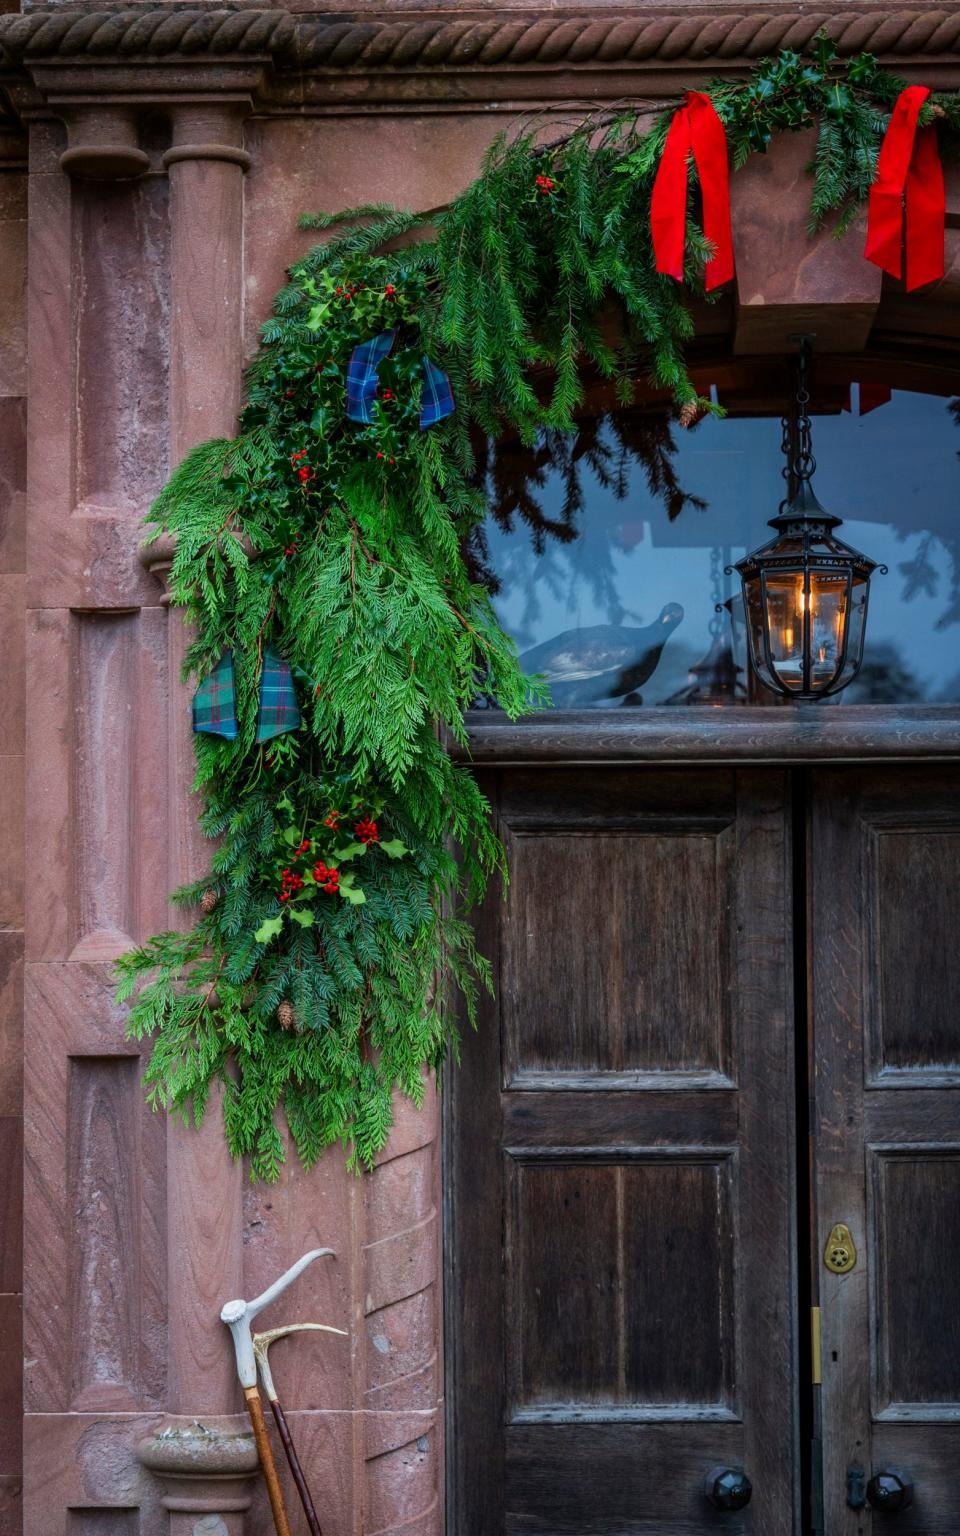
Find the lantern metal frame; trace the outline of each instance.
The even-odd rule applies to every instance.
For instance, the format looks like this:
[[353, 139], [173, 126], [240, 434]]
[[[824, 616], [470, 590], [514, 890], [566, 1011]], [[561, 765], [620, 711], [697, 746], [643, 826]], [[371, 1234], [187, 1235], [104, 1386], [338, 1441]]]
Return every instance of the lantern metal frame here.
[[[726, 570], [741, 577], [750, 665], [766, 687], [776, 694], [800, 702], [814, 702], [839, 692], [854, 680], [862, 663], [870, 579], [876, 571], [885, 574], [887, 569], [836, 537], [834, 531], [843, 520], [823, 509], [810, 483], [817, 464], [813, 456], [808, 381], [810, 338], [800, 336], [791, 415], [783, 417], [784, 474], [790, 493], [769, 525], [777, 531], [775, 537]], [[795, 682], [787, 682], [782, 674], [784, 661], [775, 659], [771, 644], [771, 581], [772, 576], [800, 578], [795, 590], [801, 598], [800, 674]], [[843, 620], [833, 671], [826, 682], [817, 684], [814, 678], [814, 578], [828, 574], [836, 579], [835, 594], [842, 599]], [[858, 654], [850, 656], [855, 586], [863, 591], [858, 603], [858, 632], [852, 637]], [[757, 653], [756, 594], [759, 593], [761, 652]]]

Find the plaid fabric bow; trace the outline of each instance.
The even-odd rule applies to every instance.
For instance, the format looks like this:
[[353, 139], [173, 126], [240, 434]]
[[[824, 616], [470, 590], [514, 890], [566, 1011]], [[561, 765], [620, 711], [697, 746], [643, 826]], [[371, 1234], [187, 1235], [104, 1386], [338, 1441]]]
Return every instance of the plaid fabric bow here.
[[[356, 347], [349, 361], [346, 378], [346, 414], [349, 420], [368, 425], [374, 421], [372, 408], [379, 388], [378, 368], [390, 351], [397, 333], [391, 329]], [[419, 424], [422, 432], [453, 412], [455, 405], [449, 377], [424, 354], [422, 361], [423, 383]]]
[[[260, 743], [299, 727], [301, 718], [295, 694], [290, 667], [269, 648], [264, 653], [260, 685], [256, 740]], [[193, 732], [218, 735], [228, 740], [236, 740], [238, 732], [233, 652], [227, 650], [210, 674], [198, 687], [193, 700]]]
[[226, 651], [211, 673], [201, 683], [195, 693], [192, 706], [194, 732], [213, 734], [233, 741], [238, 735], [233, 655], [232, 651]]

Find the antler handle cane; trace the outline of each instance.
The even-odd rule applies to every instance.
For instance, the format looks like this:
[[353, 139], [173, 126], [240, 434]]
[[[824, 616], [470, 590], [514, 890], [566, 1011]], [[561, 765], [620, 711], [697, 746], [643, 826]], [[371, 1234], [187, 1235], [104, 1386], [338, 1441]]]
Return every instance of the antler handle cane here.
[[257, 1383], [257, 1366], [251, 1328], [254, 1318], [290, 1285], [308, 1265], [321, 1256], [332, 1256], [333, 1250], [317, 1248], [304, 1255], [258, 1297], [251, 1300], [237, 1299], [226, 1302], [221, 1312], [221, 1319], [230, 1330], [234, 1344], [238, 1375], [243, 1390], [267, 1489], [277, 1536], [292, 1536], [282, 1490], [265, 1421]]
[[341, 1336], [347, 1336], [344, 1330], [315, 1323], [302, 1323], [278, 1327], [253, 1336], [253, 1349], [263, 1383], [307, 1521], [311, 1536], [323, 1536], [320, 1524], [283, 1408], [280, 1404], [269, 1363], [268, 1354], [271, 1345], [277, 1340], [287, 1335], [303, 1331], [322, 1331]]

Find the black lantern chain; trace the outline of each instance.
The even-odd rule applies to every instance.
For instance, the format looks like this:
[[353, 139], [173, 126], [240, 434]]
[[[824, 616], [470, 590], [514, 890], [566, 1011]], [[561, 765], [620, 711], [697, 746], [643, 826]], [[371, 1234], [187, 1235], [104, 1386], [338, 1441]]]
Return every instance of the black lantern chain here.
[[841, 541], [834, 532], [842, 520], [823, 509], [813, 491], [812, 478], [816, 468], [809, 411], [809, 338], [800, 338], [792, 401], [792, 414], [783, 418], [782, 446], [787, 495], [770, 524], [777, 536], [730, 568], [741, 576], [751, 665], [763, 683], [778, 695], [810, 702], [839, 692], [856, 677], [862, 661], [870, 577], [877, 568], [876, 563]]

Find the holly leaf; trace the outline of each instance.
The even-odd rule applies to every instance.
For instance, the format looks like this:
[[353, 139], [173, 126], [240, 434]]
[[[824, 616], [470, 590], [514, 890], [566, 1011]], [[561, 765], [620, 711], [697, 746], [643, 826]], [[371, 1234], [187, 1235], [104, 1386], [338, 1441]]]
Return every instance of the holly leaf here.
[[308, 329], [315, 331], [321, 329], [323, 319], [330, 307], [330, 300], [326, 301], [321, 301], [313, 305], [308, 313], [307, 322]]
[[339, 894], [352, 904], [357, 905], [366, 903], [366, 897], [363, 890], [340, 881]]
[[295, 825], [290, 825], [283, 830], [282, 835], [283, 841], [292, 847], [296, 843], [301, 842], [299, 830]]
[[392, 859], [397, 859], [402, 857], [409, 851], [399, 838], [382, 842], [378, 845], [388, 857]]
[[266, 919], [254, 933], [255, 942], [264, 944], [280, 934], [283, 926], [283, 915], [281, 914], [273, 918]]
[[340, 864], [349, 862], [356, 858], [364, 856], [366, 852], [366, 844], [359, 842], [353, 842], [340, 849], [335, 850], [333, 857]]
[[289, 917], [300, 926], [304, 928], [312, 926], [314, 922], [314, 912], [309, 908], [298, 908], [291, 906], [288, 909]]

